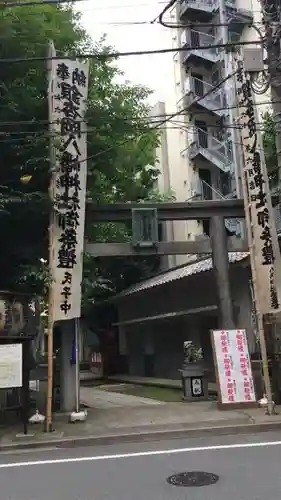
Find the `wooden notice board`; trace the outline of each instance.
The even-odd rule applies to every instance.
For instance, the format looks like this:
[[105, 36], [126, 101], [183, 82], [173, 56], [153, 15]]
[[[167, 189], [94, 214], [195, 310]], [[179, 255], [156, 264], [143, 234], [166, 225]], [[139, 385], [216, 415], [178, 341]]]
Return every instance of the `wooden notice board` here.
[[216, 380], [218, 388], [218, 406], [222, 409], [233, 409], [257, 406], [256, 396], [246, 333], [244, 329], [235, 330], [215, 330], [211, 331], [211, 337], [216, 376]]

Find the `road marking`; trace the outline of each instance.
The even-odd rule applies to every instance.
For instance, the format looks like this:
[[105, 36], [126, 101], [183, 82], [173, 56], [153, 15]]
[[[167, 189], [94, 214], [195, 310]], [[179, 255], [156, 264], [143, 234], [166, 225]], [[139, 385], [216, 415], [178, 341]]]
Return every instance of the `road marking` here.
[[204, 446], [198, 447], [192, 447], [176, 449], [157, 450], [140, 452], [93, 456], [89, 457], [81, 457], [69, 458], [55, 459], [32, 461], [8, 463], [0, 464], [0, 469], [22, 467], [38, 465], [46, 465], [76, 463], [109, 460], [123, 458], [130, 458], [150, 456], [155, 456], [175, 454], [204, 451], [213, 451], [237, 449], [248, 448], [254, 448], [276, 446], [281, 445], [281, 441], [274, 441], [272, 442], [262, 442], [246, 443], [223, 445]]

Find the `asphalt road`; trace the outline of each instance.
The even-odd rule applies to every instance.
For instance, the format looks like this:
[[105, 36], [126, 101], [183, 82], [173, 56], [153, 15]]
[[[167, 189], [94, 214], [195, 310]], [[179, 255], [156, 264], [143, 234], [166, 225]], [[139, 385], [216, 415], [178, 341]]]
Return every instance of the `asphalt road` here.
[[[281, 488], [281, 429], [279, 433], [264, 433], [257, 435], [226, 436], [196, 439], [167, 441], [97, 447], [89, 447], [59, 450], [49, 449], [32, 452], [10, 453], [0, 454], [0, 500], [188, 500], [280, 500]], [[216, 484], [200, 487], [176, 487], [167, 483], [166, 478], [175, 473], [185, 471], [205, 471], [219, 475], [219, 480]]]

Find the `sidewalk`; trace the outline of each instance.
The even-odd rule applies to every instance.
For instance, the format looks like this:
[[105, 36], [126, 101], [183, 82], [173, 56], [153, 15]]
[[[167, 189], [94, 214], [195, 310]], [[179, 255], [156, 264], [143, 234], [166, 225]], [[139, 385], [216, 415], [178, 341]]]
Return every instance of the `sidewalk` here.
[[147, 441], [152, 440], [197, 437], [208, 435], [234, 434], [281, 430], [281, 408], [277, 408], [278, 414], [270, 417], [265, 415], [264, 409], [234, 410], [222, 411], [218, 410], [215, 402], [208, 401], [195, 403], [176, 403], [144, 404], [137, 406], [118, 406], [107, 408], [97, 408], [89, 410], [86, 422], [72, 424], [68, 423], [67, 414], [54, 417], [54, 425], [55, 431], [49, 434], [45, 434], [43, 425], [39, 424], [29, 427], [29, 435], [25, 436], [20, 435], [22, 428], [18, 427], [5, 432], [0, 438], [0, 451], [26, 448], [55, 447], [62, 448], [67, 447], [103, 445], [117, 443]]
[[142, 397], [107, 391], [101, 389], [89, 387], [85, 387], [81, 386], [80, 389], [80, 400], [87, 408], [98, 409], [105, 409], [129, 407], [137, 407], [145, 405], [148, 406], [166, 404], [162, 402]]

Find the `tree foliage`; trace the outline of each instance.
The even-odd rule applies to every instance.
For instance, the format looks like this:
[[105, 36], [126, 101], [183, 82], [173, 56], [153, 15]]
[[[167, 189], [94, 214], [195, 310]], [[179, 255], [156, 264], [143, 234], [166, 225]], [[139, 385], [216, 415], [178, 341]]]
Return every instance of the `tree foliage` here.
[[[16, 283], [38, 293], [42, 289], [44, 273], [39, 258], [48, 258], [48, 227], [50, 208], [48, 189], [50, 178], [49, 152], [46, 61], [22, 61], [21, 59], [46, 57], [49, 39], [53, 40], [58, 54], [90, 53], [94, 54], [107, 53], [113, 49], [106, 46], [105, 38], [94, 45], [81, 26], [79, 14], [75, 13], [70, 5], [64, 8], [42, 4], [38, 6], [3, 8], [0, 13], [0, 59], [16, 58], [18, 62], [1, 63], [0, 76], [0, 140], [1, 156], [0, 193], [0, 228], [2, 236], [0, 267], [2, 288], [14, 288]], [[115, 61], [93, 58], [90, 62], [88, 113], [88, 173], [87, 196], [97, 203], [140, 201], [150, 196], [158, 174], [155, 150], [158, 143], [158, 136], [149, 126], [147, 117], [149, 112], [146, 102], [149, 92], [145, 87], [118, 82], [119, 71]], [[140, 259], [104, 262], [85, 257], [85, 271], [86, 297], [94, 297], [96, 291], [114, 291], [155, 268], [155, 259], [145, 259], [140, 266]], [[86, 227], [86, 237], [98, 241], [114, 240], [125, 241], [130, 237], [130, 228], [111, 224], [98, 226], [88, 223]], [[22, 183], [22, 175], [30, 175], [30, 182]]]
[[273, 118], [272, 113], [266, 112], [263, 116], [263, 142], [264, 148], [265, 158], [269, 179], [270, 187], [275, 187], [278, 183], [278, 165], [276, 143], [276, 137], [275, 124]]

